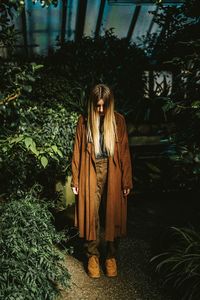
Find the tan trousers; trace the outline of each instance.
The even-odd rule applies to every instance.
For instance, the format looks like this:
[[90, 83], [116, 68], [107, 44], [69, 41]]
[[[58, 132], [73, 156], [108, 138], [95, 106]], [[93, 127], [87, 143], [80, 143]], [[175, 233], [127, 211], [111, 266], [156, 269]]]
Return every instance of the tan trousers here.
[[[95, 222], [97, 237], [97, 239], [93, 241], [86, 241], [85, 245], [86, 251], [86, 255], [89, 257], [93, 255], [100, 256], [99, 248], [101, 239], [100, 238], [101, 231], [103, 230], [104, 235], [105, 221], [106, 200], [107, 182], [108, 159], [106, 158], [101, 158], [96, 160], [96, 167], [97, 185], [96, 189], [95, 206]], [[111, 258], [116, 256], [116, 255], [118, 240], [113, 240], [115, 241], [105, 241], [106, 250], [105, 254], [106, 258]]]

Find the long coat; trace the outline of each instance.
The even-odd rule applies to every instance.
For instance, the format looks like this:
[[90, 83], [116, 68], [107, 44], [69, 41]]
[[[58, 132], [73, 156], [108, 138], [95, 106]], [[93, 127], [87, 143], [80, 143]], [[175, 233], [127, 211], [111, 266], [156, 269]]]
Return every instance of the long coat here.
[[[105, 225], [105, 240], [109, 241], [113, 241], [115, 237], [120, 237], [126, 235], [127, 205], [127, 198], [123, 193], [123, 189], [131, 189], [133, 185], [132, 182], [132, 171], [127, 132], [125, 120], [121, 114], [115, 112], [115, 117], [117, 129], [117, 139], [115, 142], [114, 153], [113, 157], [108, 158], [107, 200], [106, 202]], [[72, 176], [71, 187], [78, 187], [79, 191], [76, 197], [75, 212], [75, 225], [79, 230], [79, 236], [88, 240], [96, 240], [94, 205], [94, 200], [96, 189], [96, 179], [95, 156], [93, 143], [87, 142], [87, 119], [81, 115], [78, 120], [76, 131], [72, 161]]]

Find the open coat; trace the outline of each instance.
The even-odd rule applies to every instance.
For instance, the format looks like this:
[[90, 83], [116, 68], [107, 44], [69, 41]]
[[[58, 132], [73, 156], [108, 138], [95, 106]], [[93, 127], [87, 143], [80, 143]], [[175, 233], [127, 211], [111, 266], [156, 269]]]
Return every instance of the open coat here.
[[[132, 170], [126, 125], [124, 117], [115, 111], [115, 116], [117, 128], [117, 139], [115, 143], [114, 156], [108, 158], [107, 198], [106, 204], [105, 227], [105, 240], [109, 241], [113, 241], [115, 237], [120, 237], [126, 235], [127, 205], [127, 198], [123, 193], [123, 189], [131, 189], [133, 185], [132, 182]], [[76, 196], [75, 213], [75, 225], [79, 230], [79, 235], [87, 240], [96, 240], [94, 204], [94, 200], [96, 189], [96, 179], [95, 158], [94, 147], [93, 143], [87, 142], [87, 118], [81, 115], [78, 120], [76, 131], [72, 161], [72, 176], [71, 187], [78, 187], [79, 191], [78, 195]]]

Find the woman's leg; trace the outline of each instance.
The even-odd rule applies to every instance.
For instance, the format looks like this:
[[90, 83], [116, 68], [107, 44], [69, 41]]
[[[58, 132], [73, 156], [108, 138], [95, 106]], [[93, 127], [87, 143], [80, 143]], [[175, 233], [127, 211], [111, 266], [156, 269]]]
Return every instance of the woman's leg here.
[[106, 259], [105, 263], [106, 271], [106, 275], [109, 277], [113, 277], [117, 276], [117, 265], [116, 258], [119, 241], [119, 238], [117, 238], [113, 241], [107, 241], [107, 246]]
[[88, 275], [93, 278], [96, 278], [100, 277], [100, 271], [99, 260], [100, 252], [99, 254], [100, 234], [100, 223], [99, 210], [102, 196], [106, 185], [107, 175], [107, 160], [103, 159], [104, 160], [101, 159], [96, 161], [96, 169], [97, 183], [95, 201], [95, 218], [96, 236], [96, 240], [87, 242], [87, 255], [89, 259], [88, 260]]
[[100, 159], [96, 160], [96, 169], [97, 183], [95, 199], [95, 216], [96, 236], [97, 236], [96, 240], [86, 242], [86, 253], [87, 257], [90, 257], [94, 255], [99, 257], [100, 255], [99, 251], [100, 239], [100, 225], [103, 221], [100, 221], [100, 206], [102, 199], [103, 194], [105, 194], [106, 190], [107, 172], [108, 160], [104, 158], [105, 159]]
[[112, 258], [116, 258], [117, 254], [117, 252], [119, 244], [119, 238], [115, 238], [115, 240], [113, 241], [107, 241], [106, 250], [106, 259]]

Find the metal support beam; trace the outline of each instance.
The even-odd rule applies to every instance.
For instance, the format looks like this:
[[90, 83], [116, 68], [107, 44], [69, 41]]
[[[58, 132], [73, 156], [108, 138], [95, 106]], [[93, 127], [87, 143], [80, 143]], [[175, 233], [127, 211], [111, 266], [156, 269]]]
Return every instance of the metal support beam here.
[[[157, 3], [153, 0], [108, 0], [108, 5], [133, 5], [131, 4], [144, 5], [144, 4], [153, 5]], [[160, 2], [164, 4], [180, 4], [185, 2], [185, 0], [161, 0]]]
[[132, 19], [128, 32], [126, 40], [127, 38], [127, 42], [128, 41], [131, 39], [134, 29], [136, 23], [141, 9], [141, 6], [136, 6]]
[[62, 0], [62, 16], [61, 31], [61, 48], [63, 44], [64, 44], [65, 40], [66, 24], [67, 16], [67, 4], [68, 0]]
[[22, 26], [22, 31], [24, 43], [24, 47], [25, 55], [28, 56], [28, 48], [27, 33], [27, 28], [26, 15], [26, 11], [25, 4], [21, 14]]
[[100, 29], [103, 16], [103, 14], [105, 6], [105, 0], [101, 0], [99, 12], [97, 21], [95, 33], [95, 37], [98, 37]]
[[155, 15], [157, 15], [157, 13], [159, 8], [160, 7], [156, 6], [155, 14], [152, 19], [149, 27], [147, 31], [147, 34], [148, 36], [151, 32], [152, 28], [154, 24], [155, 19]]
[[149, 70], [149, 98], [152, 98], [154, 95], [154, 72], [153, 74], [154, 71], [153, 70]]
[[79, 0], [78, 7], [77, 17], [76, 21], [76, 25], [75, 40], [79, 40], [81, 39], [83, 35], [85, 19], [87, 4], [87, 0]]

